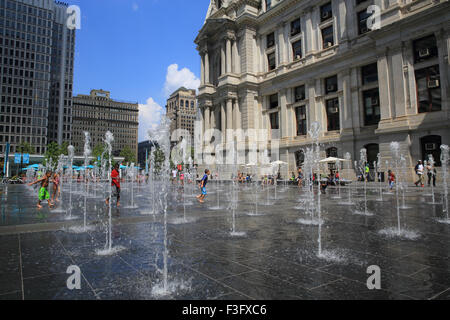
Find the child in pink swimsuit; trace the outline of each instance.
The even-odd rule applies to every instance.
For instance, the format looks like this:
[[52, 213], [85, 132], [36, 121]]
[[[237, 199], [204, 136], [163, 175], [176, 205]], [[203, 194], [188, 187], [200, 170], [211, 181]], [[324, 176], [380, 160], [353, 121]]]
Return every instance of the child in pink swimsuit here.
[[52, 202], [57, 201], [55, 202], [59, 202], [58, 196], [59, 198], [60, 194], [60, 177], [59, 173], [55, 173], [53, 177], [53, 187]]

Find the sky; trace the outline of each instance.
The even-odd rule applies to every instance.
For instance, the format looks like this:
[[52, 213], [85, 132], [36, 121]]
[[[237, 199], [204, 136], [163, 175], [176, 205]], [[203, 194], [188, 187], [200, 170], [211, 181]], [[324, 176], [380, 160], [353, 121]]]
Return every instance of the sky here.
[[203, 24], [210, 0], [187, 1], [183, 0], [70, 0], [70, 5], [79, 5], [81, 12], [81, 29], [77, 30], [74, 75], [74, 94], [89, 94], [91, 89], [102, 89], [111, 92], [111, 98], [124, 101], [139, 103], [139, 141], [147, 140], [147, 131], [158, 124], [161, 115], [165, 113], [165, 103], [170, 93], [183, 86], [189, 89], [197, 89], [200, 83], [200, 58], [194, 41]]

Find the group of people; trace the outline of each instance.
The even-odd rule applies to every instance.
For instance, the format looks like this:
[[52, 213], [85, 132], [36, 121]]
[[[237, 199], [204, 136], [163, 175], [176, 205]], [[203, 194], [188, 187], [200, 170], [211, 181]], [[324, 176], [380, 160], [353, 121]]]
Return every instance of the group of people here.
[[428, 186], [430, 186], [432, 181], [433, 182], [433, 186], [436, 187], [436, 181], [437, 173], [436, 169], [431, 163], [427, 163], [425, 167], [422, 161], [418, 161], [418, 162], [415, 168], [416, 175], [418, 176], [418, 181], [414, 182], [416, 186], [425, 187], [425, 173], [427, 174], [428, 178]]
[[[56, 202], [59, 202], [59, 197], [61, 192], [60, 185], [60, 180], [61, 178], [58, 172], [54, 173], [50, 171], [45, 173], [45, 174], [42, 178], [38, 174], [38, 179], [35, 181], [28, 184], [30, 186], [37, 185], [35, 184], [40, 184], [37, 207], [40, 209], [42, 208], [41, 202], [47, 200], [49, 207], [53, 207]], [[53, 182], [53, 192], [50, 200], [49, 186]]]
[[239, 183], [251, 183], [252, 181], [252, 176], [250, 174], [246, 174], [239, 172], [238, 171], [238, 175], [237, 178]]
[[172, 184], [178, 184], [178, 180], [183, 187], [185, 183], [185, 180], [188, 184], [192, 183], [193, 179], [193, 174], [191, 173], [186, 173], [182, 170], [178, 169], [173, 169], [171, 175]]
[[[48, 171], [42, 178], [39, 174], [37, 180], [27, 185], [32, 186], [40, 183], [37, 207], [41, 210], [43, 201], [47, 201], [50, 208], [53, 207], [55, 203], [59, 201], [61, 190], [60, 182], [61, 178], [60, 173]], [[415, 170], [418, 179], [415, 183], [416, 186], [425, 187], [425, 173], [428, 177], [428, 186], [432, 183], [436, 188], [437, 172], [431, 163], [424, 165], [422, 161], [418, 161]], [[120, 196], [121, 190], [120, 179], [120, 165], [116, 164], [111, 174], [111, 186], [114, 188], [117, 206], [120, 207]], [[340, 175], [339, 171], [331, 170], [326, 179], [320, 178], [320, 184], [322, 192], [325, 193], [328, 186], [332, 185], [336, 186], [340, 181]], [[207, 168], [204, 175], [199, 184], [201, 193], [197, 197], [200, 203], [203, 203], [207, 195], [206, 187], [211, 173]], [[293, 172], [291, 181], [296, 182], [300, 188], [303, 186], [304, 175], [302, 169], [299, 167], [297, 177]], [[172, 182], [176, 184], [178, 175], [182, 185], [184, 185], [185, 175], [182, 171], [176, 170], [172, 170]], [[388, 179], [389, 189], [392, 191], [397, 180], [396, 174], [392, 170], [388, 170]], [[237, 181], [241, 183], [251, 182], [252, 177], [248, 174], [246, 175], [238, 172]], [[267, 185], [276, 183], [274, 177], [270, 175], [266, 175], [262, 177], [262, 183]], [[50, 199], [49, 185], [53, 183], [53, 192]], [[313, 183], [318, 180], [317, 174], [310, 177]], [[109, 196], [105, 201], [108, 206], [111, 200]], [[191, 177], [188, 182], [191, 183]]]

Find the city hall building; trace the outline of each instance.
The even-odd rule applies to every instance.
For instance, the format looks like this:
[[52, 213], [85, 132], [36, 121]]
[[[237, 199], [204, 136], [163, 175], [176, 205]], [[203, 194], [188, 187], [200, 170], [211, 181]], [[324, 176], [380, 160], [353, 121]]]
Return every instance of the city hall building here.
[[[323, 157], [334, 156], [341, 158], [349, 151], [353, 160], [359, 160], [360, 149], [368, 149], [368, 160], [372, 164], [381, 153], [383, 166], [391, 159], [390, 142], [398, 141], [411, 169], [416, 160], [426, 160], [431, 153], [439, 163], [441, 144], [450, 144], [449, 56], [450, 48], [450, 2], [441, 0], [386, 0], [380, 1], [366, 0], [262, 0], [211, 0], [205, 23], [195, 40], [201, 57], [201, 84], [198, 95], [202, 133], [212, 128], [224, 131], [228, 129], [266, 129], [268, 140], [279, 139], [281, 161], [289, 162], [289, 167], [282, 170], [282, 176], [290, 175], [303, 163], [304, 155], [303, 150], [312, 144], [308, 131], [312, 122], [319, 122], [322, 127], [320, 142], [323, 146]], [[223, 133], [221, 139], [205, 139], [204, 145], [230, 141]], [[251, 141], [246, 138], [236, 142], [248, 150]], [[380, 29], [375, 24], [378, 12], [380, 20]], [[278, 136], [271, 134], [275, 130], [279, 130]], [[258, 149], [265, 148], [257, 141]]]

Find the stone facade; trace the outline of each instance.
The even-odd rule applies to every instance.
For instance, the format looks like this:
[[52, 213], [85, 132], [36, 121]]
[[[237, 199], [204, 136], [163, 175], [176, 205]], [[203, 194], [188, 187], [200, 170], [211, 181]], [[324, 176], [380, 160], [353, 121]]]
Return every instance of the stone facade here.
[[[280, 159], [289, 163], [289, 167], [282, 170], [282, 176], [291, 175], [302, 162], [302, 150], [313, 143], [307, 134], [311, 122], [319, 121], [324, 129], [319, 138], [324, 150], [323, 156], [331, 155], [343, 158], [348, 151], [354, 160], [358, 160], [361, 148], [367, 148], [371, 165], [380, 152], [384, 164], [391, 159], [389, 147], [391, 141], [399, 141], [409, 167], [413, 168], [416, 160], [425, 160], [430, 153], [439, 158], [441, 144], [450, 144], [450, 105], [449, 68], [450, 34], [450, 1], [413, 0], [388, 0], [384, 1], [340, 0], [308, 1], [288, 0], [268, 1], [240, 0], [216, 1], [212, 0], [204, 26], [195, 41], [201, 57], [201, 85], [198, 96], [202, 132], [212, 129], [265, 129], [270, 141], [272, 129], [279, 129]], [[369, 28], [367, 8], [376, 4], [380, 11], [381, 28]], [[248, 150], [251, 139], [236, 142]], [[227, 137], [223, 133], [221, 142], [228, 143]]]
[[91, 148], [93, 149], [96, 145], [104, 143], [105, 134], [108, 130], [114, 134], [113, 152], [113, 156], [119, 156], [120, 152], [127, 146], [135, 153], [137, 160], [138, 146], [138, 123], [139, 107], [137, 103], [123, 102], [111, 99], [110, 92], [101, 90], [91, 90], [90, 95], [78, 95], [74, 97], [73, 110], [73, 143], [76, 154], [83, 154], [85, 139], [84, 132], [89, 132], [91, 137]]

